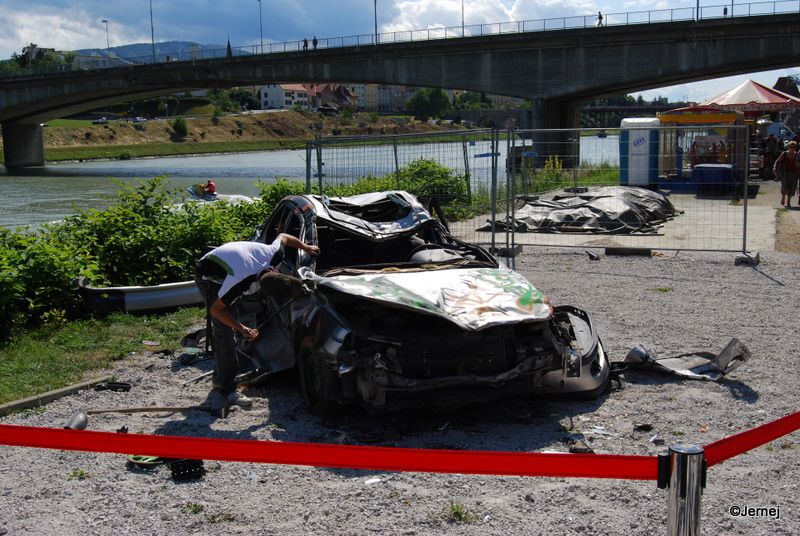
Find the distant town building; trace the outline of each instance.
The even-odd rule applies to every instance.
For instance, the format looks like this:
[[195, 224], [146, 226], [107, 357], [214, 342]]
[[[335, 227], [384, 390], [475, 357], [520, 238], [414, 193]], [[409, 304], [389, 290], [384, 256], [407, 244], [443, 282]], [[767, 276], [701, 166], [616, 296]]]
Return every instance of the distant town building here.
[[260, 92], [261, 109], [290, 109], [297, 105], [304, 109], [309, 109], [309, 95], [307, 90], [302, 84], [270, 84], [261, 87]]
[[311, 109], [317, 109], [324, 108], [336, 110], [344, 108], [358, 109], [357, 96], [346, 85], [333, 83], [326, 84], [314, 84], [304, 85], [308, 93], [309, 102]]

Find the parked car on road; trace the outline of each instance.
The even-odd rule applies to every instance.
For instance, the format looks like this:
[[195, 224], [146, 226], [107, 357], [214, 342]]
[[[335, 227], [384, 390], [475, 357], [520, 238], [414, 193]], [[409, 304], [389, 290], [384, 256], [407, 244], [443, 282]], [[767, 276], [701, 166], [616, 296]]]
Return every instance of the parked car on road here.
[[97, 118], [92, 121], [92, 124], [106, 124], [108, 123], [108, 119], [105, 117], [99, 117], [101, 118]]
[[[276, 257], [276, 272], [263, 276], [261, 290], [241, 298], [231, 310], [246, 325], [259, 326], [262, 336], [252, 343], [240, 341], [239, 351], [253, 361], [256, 375], [297, 367], [306, 404], [314, 414], [331, 414], [350, 404], [360, 404], [373, 412], [411, 407], [445, 407], [515, 395], [544, 395], [561, 394], [593, 398], [605, 390], [609, 381], [609, 364], [591, 319], [587, 313], [572, 306], [551, 307], [544, 295], [520, 274], [501, 266], [485, 248], [459, 240], [449, 232], [446, 222], [434, 218], [415, 196], [401, 190], [340, 198], [307, 195], [286, 197], [280, 202], [253, 239], [270, 244], [280, 232], [287, 232], [321, 248], [319, 258], [289, 247]], [[282, 277], [294, 285], [272, 284]]]

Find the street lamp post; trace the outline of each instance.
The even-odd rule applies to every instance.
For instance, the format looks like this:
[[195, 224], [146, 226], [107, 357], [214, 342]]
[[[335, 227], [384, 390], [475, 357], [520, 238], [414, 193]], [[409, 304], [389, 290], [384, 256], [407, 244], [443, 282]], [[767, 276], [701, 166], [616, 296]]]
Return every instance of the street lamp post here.
[[105, 23], [106, 30], [107, 44], [107, 58], [110, 62], [110, 51], [109, 30], [109, 21], [106, 19], [102, 19], [101, 22]]
[[152, 0], [149, 1], [150, 11], [151, 33], [152, 56], [152, 60], [154, 64], [156, 61], [156, 57], [154, 41], [153, 15], [152, 6]]
[[261, 0], [257, 0], [259, 5], [259, 12], [260, 34], [260, 38], [261, 54], [263, 54], [263, 26], [262, 9], [262, 5]]
[[374, 13], [375, 33], [375, 43], [377, 46], [378, 42], [378, 38], [377, 19], [377, 0], [374, 0]]
[[464, 19], [464, 0], [462, 0], [461, 3], [461, 18], [462, 34], [462, 38], [464, 35], [465, 28]]

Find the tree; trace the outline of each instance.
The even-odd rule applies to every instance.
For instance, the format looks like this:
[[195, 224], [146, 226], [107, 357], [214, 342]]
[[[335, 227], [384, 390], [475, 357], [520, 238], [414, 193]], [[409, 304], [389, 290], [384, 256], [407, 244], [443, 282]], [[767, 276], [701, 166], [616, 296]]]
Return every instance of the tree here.
[[175, 118], [172, 122], [171, 126], [172, 126], [173, 130], [177, 136], [182, 138], [188, 136], [188, 128], [185, 119], [180, 116]]
[[246, 109], [250, 110], [255, 109], [259, 109], [260, 107], [258, 100], [252, 92], [248, 90], [240, 88], [235, 88], [227, 92], [231, 103], [237, 104], [240, 109]]
[[460, 95], [459, 95], [454, 98], [454, 108], [460, 110], [472, 110], [485, 109], [490, 107], [490, 101], [486, 98], [485, 93], [481, 93], [472, 91], [468, 91]]
[[209, 92], [208, 97], [211, 102], [220, 110], [230, 112], [239, 111], [239, 105], [232, 100], [230, 91], [226, 90], [216, 89]]
[[406, 104], [407, 111], [416, 117], [421, 120], [426, 120], [431, 117], [442, 117], [451, 111], [452, 106], [445, 92], [438, 88], [423, 88], [418, 90]]

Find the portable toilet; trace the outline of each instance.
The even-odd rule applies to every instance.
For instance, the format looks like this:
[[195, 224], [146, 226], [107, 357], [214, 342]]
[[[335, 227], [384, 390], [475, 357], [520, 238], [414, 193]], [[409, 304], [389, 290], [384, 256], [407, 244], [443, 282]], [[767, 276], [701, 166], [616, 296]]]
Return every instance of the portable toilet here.
[[620, 127], [620, 185], [647, 186], [658, 183], [658, 172], [659, 122], [658, 118], [623, 118]]

